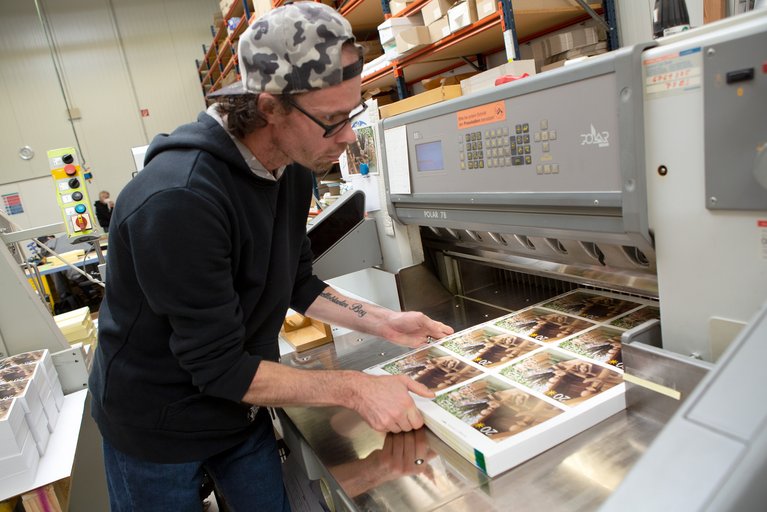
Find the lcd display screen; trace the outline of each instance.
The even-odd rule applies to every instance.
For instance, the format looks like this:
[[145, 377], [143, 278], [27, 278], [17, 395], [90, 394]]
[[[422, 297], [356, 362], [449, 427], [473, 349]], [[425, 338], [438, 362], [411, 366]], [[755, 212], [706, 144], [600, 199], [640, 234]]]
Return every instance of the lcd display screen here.
[[416, 149], [417, 169], [419, 172], [430, 171], [444, 170], [444, 161], [441, 141], [435, 141], [416, 145]]

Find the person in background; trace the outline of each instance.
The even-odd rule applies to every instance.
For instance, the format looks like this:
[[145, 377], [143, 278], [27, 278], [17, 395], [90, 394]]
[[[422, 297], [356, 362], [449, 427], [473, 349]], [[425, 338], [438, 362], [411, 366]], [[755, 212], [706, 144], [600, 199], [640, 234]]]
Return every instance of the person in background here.
[[313, 256], [306, 229], [314, 173], [324, 173], [356, 138], [350, 122], [366, 108], [361, 97], [362, 46], [357, 45], [349, 22], [329, 6], [318, 2], [296, 2], [273, 9], [252, 23], [240, 36], [238, 57], [242, 81], [221, 91], [221, 96], [196, 121], [154, 139], [147, 152], [145, 169], [121, 191], [110, 226], [106, 295], [99, 314], [99, 338], [89, 382], [93, 415], [103, 436], [104, 457], [112, 511], [183, 511], [200, 509], [199, 489], [204, 473], [210, 475], [228, 511], [290, 511], [268, 406], [341, 406], [356, 412], [377, 431], [401, 432], [420, 428], [424, 423], [410, 392], [432, 399], [432, 391], [404, 375], [375, 376], [356, 371], [296, 369], [279, 363], [278, 333], [289, 307], [313, 318], [377, 336], [412, 348], [453, 333], [451, 328], [419, 312], [397, 312], [348, 297], [317, 278], [312, 271]]
[[109, 200], [111, 194], [107, 191], [101, 191], [99, 194], [99, 199], [94, 203], [96, 216], [99, 224], [105, 233], [108, 233], [111, 218], [114, 207], [114, 202]]

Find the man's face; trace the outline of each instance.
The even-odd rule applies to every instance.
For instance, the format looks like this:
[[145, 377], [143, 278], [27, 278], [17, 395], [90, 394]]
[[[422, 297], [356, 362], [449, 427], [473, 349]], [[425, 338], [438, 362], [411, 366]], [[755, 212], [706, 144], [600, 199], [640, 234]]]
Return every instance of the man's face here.
[[[327, 138], [323, 137], [325, 130], [296, 108], [293, 108], [290, 113], [283, 117], [280, 129], [280, 139], [276, 142], [280, 148], [291, 160], [319, 173], [326, 172], [346, 149], [347, 145], [355, 141], [356, 136], [348, 122], [338, 133]], [[295, 103], [322, 123], [329, 125], [343, 120], [361, 103], [361, 80], [359, 76], [332, 87], [299, 95], [292, 99]], [[357, 57], [356, 52], [348, 52], [344, 53], [344, 65], [354, 62]]]

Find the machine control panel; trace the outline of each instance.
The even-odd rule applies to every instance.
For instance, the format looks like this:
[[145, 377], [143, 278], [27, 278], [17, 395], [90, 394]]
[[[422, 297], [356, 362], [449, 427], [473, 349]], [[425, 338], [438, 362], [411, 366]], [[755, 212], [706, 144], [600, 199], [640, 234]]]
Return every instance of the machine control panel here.
[[61, 210], [67, 233], [71, 237], [80, 237], [95, 234], [96, 230], [94, 223], [95, 218], [92, 211], [84, 178], [83, 170], [79, 163], [76, 152], [74, 148], [63, 148], [48, 151], [49, 166], [54, 180], [58, 205]]
[[620, 95], [614, 72], [590, 77], [558, 87], [548, 87], [501, 99], [497, 97], [478, 95], [470, 105], [464, 103], [453, 111], [410, 120], [406, 126], [409, 180], [411, 184], [411, 194], [488, 194], [513, 192], [520, 193], [620, 193], [624, 188], [618, 120]]

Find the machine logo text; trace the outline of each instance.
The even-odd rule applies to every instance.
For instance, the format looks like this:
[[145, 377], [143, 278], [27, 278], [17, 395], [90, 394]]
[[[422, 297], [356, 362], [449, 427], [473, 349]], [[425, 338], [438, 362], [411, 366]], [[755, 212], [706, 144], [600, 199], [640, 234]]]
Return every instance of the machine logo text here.
[[605, 147], [609, 147], [609, 135], [610, 135], [608, 131], [597, 131], [591, 123], [589, 133], [580, 134], [581, 139], [580, 146], [591, 145], [596, 145], [601, 148]]
[[447, 219], [447, 212], [445, 211], [433, 210], [424, 210], [424, 216], [425, 218], [436, 219]]

